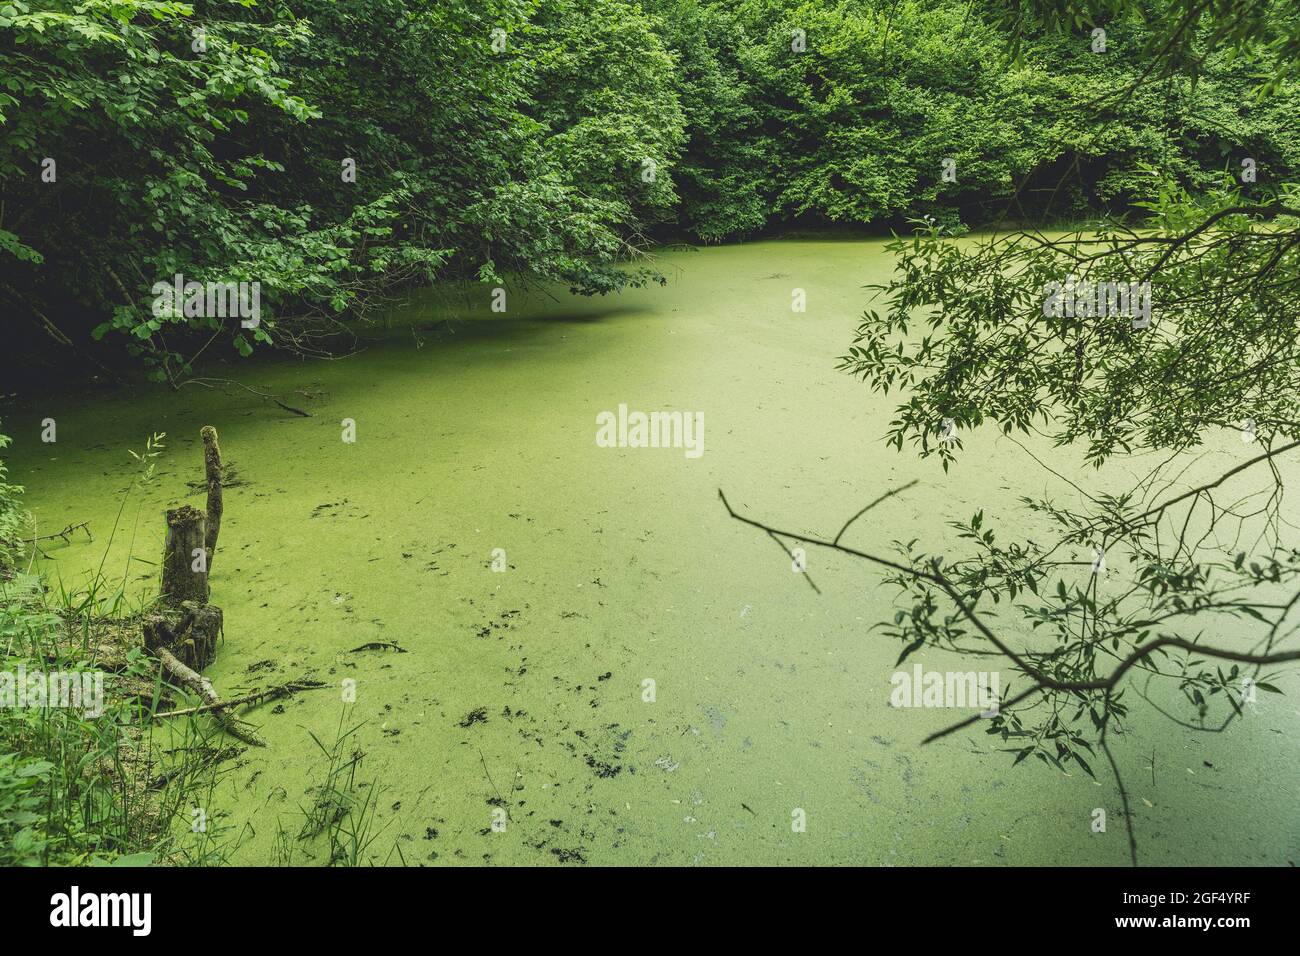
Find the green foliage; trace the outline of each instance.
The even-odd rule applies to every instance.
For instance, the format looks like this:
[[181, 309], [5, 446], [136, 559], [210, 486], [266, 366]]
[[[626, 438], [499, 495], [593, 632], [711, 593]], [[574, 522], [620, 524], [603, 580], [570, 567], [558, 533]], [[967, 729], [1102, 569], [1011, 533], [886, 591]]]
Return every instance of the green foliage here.
[[[14, 572], [23, 549], [20, 542], [25, 524], [19, 498], [23, 488], [6, 482], [7, 471], [4, 461], [0, 458], [0, 582]], [[0, 432], [0, 452], [12, 442], [9, 437]]]
[[49, 762], [40, 760], [20, 760], [17, 754], [0, 754], [0, 847], [7, 848], [0, 856], [0, 863], [9, 866], [40, 865], [45, 844], [36, 825], [44, 822], [40, 813], [43, 803], [37, 784], [45, 781], [53, 767]]
[[0, 584], [0, 668], [14, 697], [0, 708], [0, 866], [148, 865], [154, 862], [202, 864], [221, 858], [225, 828], [211, 823], [202, 833], [191, 831], [191, 807], [210, 805], [222, 762], [230, 753], [215, 746], [215, 725], [206, 717], [175, 718], [165, 729], [149, 720], [164, 697], [155, 664], [139, 646], [128, 649], [118, 672], [103, 675], [103, 702], [71, 697], [72, 707], [18, 701], [16, 683], [24, 676], [30, 689], [33, 679], [96, 673], [103, 665], [94, 652], [110, 633], [138, 631], [138, 626], [106, 621], [93, 610], [103, 602], [95, 589], [51, 595], [38, 577], [22, 574]]
[[[1285, 89], [1263, 99], [1252, 95], [1262, 78], [1282, 75], [1295, 16], [1260, 19], [1277, 4], [1254, 3], [1245, 19], [1266, 32], [1250, 60], [1239, 29], [1204, 20], [1192, 75], [1160, 68], [1161, 83], [1144, 83], [1153, 46], [1170, 35], [1159, 13], [1194, 12], [1185, 0], [1161, 0], [1149, 8], [1105, 0], [1083, 4], [966, 3], [962, 0], [486, 0], [201, 0], [13, 0], [0, 7], [1, 298], [43, 335], [81, 346], [89, 332], [156, 360], [155, 377], [176, 381], [211, 343], [244, 354], [271, 343], [315, 355], [395, 289], [462, 277], [493, 284], [542, 278], [590, 295], [661, 279], [643, 257], [650, 242], [674, 233], [714, 242], [789, 224], [889, 225], [927, 216], [952, 229], [1006, 219], [1067, 220], [1101, 209], [1124, 211], [1146, 196], [1148, 165], [1186, 189], [1203, 192], [1249, 157], [1268, 184], [1286, 181], [1300, 170], [1300, 96]], [[261, 323], [256, 327], [157, 301], [154, 285], [180, 276], [197, 283], [259, 282]], [[1106, 51], [1093, 51], [1090, 24], [1106, 22]]]
[[530, 62], [527, 84], [532, 113], [544, 130], [545, 154], [551, 166], [566, 171], [571, 183], [587, 194], [611, 204], [626, 205], [625, 222], [640, 228], [671, 215], [678, 200], [668, 168], [683, 143], [684, 116], [675, 91], [675, 61], [638, 7], [615, 0], [554, 0], [541, 6], [526, 35], [523, 52]]
[[[242, 278], [256, 243], [268, 241], [254, 205], [242, 197], [258, 174], [275, 166], [256, 148], [247, 147], [249, 122], [260, 112], [275, 110], [303, 120], [314, 114], [299, 97], [289, 92], [278, 58], [307, 37], [301, 24], [290, 21], [261, 25], [200, 15], [192, 5], [148, 0], [12, 1], [0, 46], [5, 136], [0, 141], [0, 175], [6, 182], [5, 228], [16, 237], [9, 250], [23, 260], [2, 290], [23, 311], [114, 310], [111, 321], [98, 330], [127, 330], [131, 350], [164, 349], [164, 320], [149, 313], [144, 293], [154, 282], [180, 271], [197, 280]], [[213, 3], [211, 13], [240, 15], [244, 7]], [[203, 54], [192, 51], [202, 29]]]
[[1287, 80], [1295, 77], [1300, 61], [1300, 11], [1287, 0], [1172, 0], [1158, 4], [1135, 3], [1131, 0], [987, 0], [989, 15], [1013, 38], [1013, 51], [1021, 52], [1026, 39], [1047, 31], [1059, 33], [1106, 26], [1122, 19], [1141, 18], [1148, 32], [1138, 57], [1149, 65], [1149, 75], [1159, 78], [1178, 73], [1195, 79], [1204, 71], [1208, 55], [1217, 52], [1248, 63], [1261, 82], [1259, 93], [1275, 93]]
[[[9, 261], [0, 295], [50, 328], [98, 312], [93, 335], [118, 337], [130, 351], [159, 359], [158, 377], [176, 378], [214, 335], [244, 354], [261, 341], [317, 352], [342, 317], [363, 316], [373, 296], [394, 288], [460, 274], [497, 282], [506, 272], [565, 281], [582, 292], [606, 292], [651, 275], [619, 268], [649, 225], [671, 213], [676, 197], [668, 168], [682, 140], [682, 119], [671, 81], [673, 62], [639, 8], [612, 0], [586, 0], [538, 5], [512, 0], [478, 4], [407, 0], [281, 3], [14, 0], [0, 34], [3, 211], [0, 215], [0, 255]], [[154, 285], [179, 275], [192, 282], [259, 282], [263, 324], [245, 331], [227, 317], [190, 314], [155, 299]], [[645, 159], [661, 168], [653, 183], [640, 181]], [[54, 181], [42, 180], [44, 156], [56, 162]], [[505, 30], [505, 50], [494, 49], [490, 30]], [[342, 175], [345, 159], [355, 165], [355, 182]]]
[[781, 159], [762, 135], [763, 108], [752, 80], [751, 47], [732, 5], [716, 5], [693, 0], [657, 0], [646, 5], [656, 10], [664, 38], [677, 60], [678, 95], [687, 121], [685, 147], [674, 172], [682, 200], [676, 214], [681, 228], [708, 242], [743, 235], [764, 228], [771, 215], [772, 183], [776, 181]]
[[[1216, 429], [1239, 430], [1247, 418], [1261, 439], [1295, 433], [1300, 418], [1300, 335], [1293, 317], [1300, 304], [1295, 278], [1300, 265], [1300, 187], [1283, 187], [1279, 198], [1250, 201], [1230, 179], [1215, 191], [1195, 196], [1168, 182], [1144, 205], [1151, 217], [1140, 230], [1106, 221], [1085, 233], [993, 235], [970, 243], [953, 243], [935, 226], [891, 243], [897, 258], [897, 277], [883, 288], [886, 309], [869, 311], [842, 366], [880, 391], [906, 390], [908, 397], [891, 426], [889, 440], [901, 449], [906, 441], [949, 462], [961, 441], [943, 441], [943, 421], [950, 418], [960, 432], [992, 420], [1004, 433], [1046, 430], [1060, 445], [1086, 440], [1089, 459], [1098, 465], [1115, 453], [1140, 448], [1180, 451], [1197, 445]], [[1078, 286], [1150, 282], [1150, 328], [1136, 328], [1132, 315], [1047, 314], [1051, 291], [1077, 279]]]
[[[681, 91], [690, 139], [681, 163], [683, 225], [703, 239], [719, 239], [798, 219], [863, 225], [930, 216], [949, 224], [975, 225], [1004, 218], [1066, 220], [1106, 206], [1121, 209], [1145, 193], [1140, 166], [1155, 164], [1190, 187], [1202, 187], [1250, 156], [1277, 182], [1300, 169], [1297, 95], [1289, 92], [1257, 102], [1251, 97], [1256, 71], [1221, 52], [1207, 57], [1195, 83], [1185, 77], [1158, 84], [1138, 84], [1148, 63], [1141, 54], [1156, 34], [1135, 12], [1121, 11], [1108, 20], [1106, 52], [1094, 52], [1089, 30], [1045, 31], [1021, 38], [1018, 61], [1008, 59], [1016, 38], [977, 5], [939, 0], [869, 3], [752, 0], [728, 5], [692, 0], [663, 0], [656, 4], [681, 63]], [[955, 182], [942, 179], [944, 159], [954, 160]]]

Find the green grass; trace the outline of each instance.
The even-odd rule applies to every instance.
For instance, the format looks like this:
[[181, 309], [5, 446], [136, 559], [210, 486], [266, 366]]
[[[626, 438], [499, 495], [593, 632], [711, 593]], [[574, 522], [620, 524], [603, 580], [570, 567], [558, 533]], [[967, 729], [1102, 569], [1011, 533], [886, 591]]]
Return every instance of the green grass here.
[[[207, 806], [220, 773], [219, 748], [209, 721], [195, 717], [161, 726], [150, 719], [165, 690], [142, 649], [127, 651], [124, 669], [106, 676], [103, 712], [60, 706], [17, 706], [0, 708], [0, 865], [76, 865], [126, 863], [205, 863], [220, 857], [223, 834], [211, 825], [197, 832], [190, 824], [193, 808]], [[47, 594], [38, 578], [22, 575], [0, 585], [0, 671], [35, 673], [95, 671], [100, 665], [91, 636], [112, 624], [82, 611], [88, 596], [74, 593]]]

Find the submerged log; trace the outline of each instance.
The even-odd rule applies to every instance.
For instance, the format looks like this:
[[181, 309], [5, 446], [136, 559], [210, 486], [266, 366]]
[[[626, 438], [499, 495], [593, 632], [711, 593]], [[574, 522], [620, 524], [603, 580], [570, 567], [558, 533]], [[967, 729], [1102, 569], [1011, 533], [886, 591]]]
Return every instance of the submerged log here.
[[197, 714], [274, 699], [307, 690], [324, 689], [332, 685], [305, 677], [299, 680], [277, 685], [233, 699], [191, 707], [178, 709], [152, 715], [154, 720]]
[[206, 536], [206, 520], [202, 511], [187, 505], [166, 512], [167, 530], [162, 566], [161, 598], [164, 603], [177, 606], [188, 600], [206, 604], [209, 596]]

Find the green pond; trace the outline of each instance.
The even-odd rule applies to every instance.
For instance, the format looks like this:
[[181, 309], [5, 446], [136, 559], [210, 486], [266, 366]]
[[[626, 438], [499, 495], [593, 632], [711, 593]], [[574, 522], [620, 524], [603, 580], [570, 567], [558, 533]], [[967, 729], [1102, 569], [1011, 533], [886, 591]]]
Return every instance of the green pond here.
[[[388, 333], [342, 361], [259, 360], [215, 372], [275, 392], [313, 415], [293, 416], [243, 390], [103, 390], [8, 406], [13, 472], [43, 533], [88, 520], [96, 540], [53, 541], [41, 570], [74, 584], [101, 565], [120, 580], [131, 553], [157, 563], [165, 507], [202, 502], [200, 426], [214, 424], [233, 475], [211, 582], [226, 619], [225, 641], [207, 674], [224, 696], [309, 674], [333, 685], [249, 712], [269, 746], [232, 759], [211, 807], [239, 864], [283, 861], [276, 834], [297, 834], [325, 764], [310, 734], [330, 743], [342, 721], [362, 725], [349, 745], [364, 752], [357, 779], [378, 794], [369, 858], [388, 864], [1128, 864], [1118, 792], [1098, 760], [1099, 779], [1011, 759], [979, 726], [923, 747], [921, 738], [966, 713], [888, 704], [899, 647], [875, 626], [893, 615], [895, 594], [867, 564], [810, 547], [807, 561], [818, 595], [771, 539], [727, 517], [718, 490], [739, 510], [787, 529], [833, 535], [846, 518], [888, 488], [919, 480], [856, 524], [845, 540], [878, 553], [913, 537], [930, 551], [954, 545], [947, 522], [982, 509], [1016, 534], [1019, 495], [1071, 496], [1068, 480], [1116, 485], [1153, 464], [1142, 456], [1093, 473], [1075, 453], [1029, 444], [1060, 476], [991, 430], [970, 435], [952, 471], [883, 446], [894, 403], [834, 369], [871, 294], [863, 286], [888, 278], [892, 264], [880, 240], [783, 240], [660, 254], [669, 284], [595, 300], [510, 289], [505, 314], [490, 312], [486, 288], [460, 298], [418, 296], [393, 312]], [[1223, 735], [1181, 728], [1140, 701], [1115, 749], [1130, 785], [1144, 864], [1282, 864], [1297, 858], [1300, 715], [1294, 675]], [[596, 416], [619, 409], [702, 413], [704, 449], [599, 447]], [[128, 453], [155, 431], [168, 435], [153, 485], [128, 505], [111, 545], [107, 536], [137, 466]], [[1225, 469], [1250, 452], [1229, 439], [1202, 454], [1183, 480]], [[937, 670], [992, 667], [926, 652], [907, 660]], [[132, 593], [155, 593], [156, 564], [129, 564]], [[294, 863], [326, 863], [322, 841], [294, 841]], [[57, 420], [57, 444], [39, 442], [43, 418]], [[370, 642], [397, 642], [406, 652], [352, 650]], [[1107, 833], [1091, 832], [1096, 807], [1108, 810]], [[793, 289], [806, 291], [806, 312], [792, 312]], [[343, 441], [345, 418], [355, 421], [355, 442]], [[355, 704], [343, 701], [346, 680], [355, 681]]]

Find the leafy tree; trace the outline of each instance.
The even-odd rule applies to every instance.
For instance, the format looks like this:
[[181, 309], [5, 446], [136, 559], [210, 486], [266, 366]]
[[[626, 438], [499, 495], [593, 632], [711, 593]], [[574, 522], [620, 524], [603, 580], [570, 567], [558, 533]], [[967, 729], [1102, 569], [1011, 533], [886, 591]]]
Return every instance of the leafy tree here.
[[289, 90], [276, 57], [307, 37], [300, 24], [289, 22], [256, 27], [233, 20], [197, 17], [189, 4], [148, 0], [91, 0], [84, 2], [14, 0], [0, 9], [0, 57], [6, 82], [0, 99], [5, 135], [0, 142], [0, 174], [5, 180], [4, 218], [0, 223], [0, 250], [10, 258], [0, 292], [20, 314], [33, 315], [55, 339], [67, 345], [73, 339], [57, 325], [61, 312], [112, 310], [100, 333], [117, 328], [129, 334], [132, 351], [164, 347], [167, 319], [140, 308], [141, 291], [179, 270], [196, 279], [241, 278], [258, 245], [275, 242], [268, 233], [251, 234], [245, 223], [259, 210], [239, 197], [257, 175], [275, 166], [259, 149], [231, 148], [231, 132], [247, 125], [254, 110], [265, 109], [307, 119], [311, 109]]
[[[541, 278], [590, 295], [662, 278], [643, 257], [649, 242], [677, 232], [712, 242], [794, 223], [891, 224], [926, 215], [953, 228], [1003, 219], [1075, 218], [1097, 208], [1123, 209], [1148, 196], [1150, 165], [1188, 189], [1205, 190], [1245, 157], [1285, 180], [1300, 162], [1294, 96], [1250, 97], [1261, 78], [1233, 32], [1198, 59], [1194, 82], [1173, 71], [1153, 85], [1135, 52], [1161, 48], [1161, 18], [1107, 3], [1034, 10], [1018, 5], [932, 0], [868, 3], [820, 0], [547, 0], [194, 0], [7, 0], [1, 7], [0, 204], [0, 299], [30, 321], [23, 342], [94, 352], [88, 332], [153, 361], [155, 377], [178, 384], [210, 347], [248, 354], [259, 344], [330, 354], [394, 289], [468, 277], [492, 284]], [[178, 275], [198, 283], [259, 283], [260, 322], [251, 327], [159, 299], [153, 287]], [[1093, 52], [1085, 26], [1106, 20], [1110, 52]], [[1270, 22], [1269, 51], [1286, 51], [1290, 19]], [[1159, 9], [1200, 11], [1178, 0]]]
[[1027, 39], [1044, 31], [1060, 31], [1103, 25], [1121, 19], [1140, 19], [1149, 29], [1148, 39], [1134, 58], [1146, 64], [1141, 79], [1185, 75], [1196, 79], [1204, 70], [1208, 57], [1218, 52], [1242, 61], [1262, 78], [1261, 92], [1275, 92], [1296, 73], [1300, 59], [1300, 11], [1285, 0], [1172, 0], [1157, 4], [1138, 3], [1133, 0], [987, 0], [992, 16], [1011, 36], [1013, 53], [1021, 52]]
[[1160, 84], [1139, 84], [1146, 68], [1134, 52], [1146, 49], [1158, 25], [1129, 12], [1108, 21], [1104, 50], [1095, 51], [1089, 29], [1038, 29], [1021, 43], [1018, 60], [1010, 59], [1006, 17], [985, 5], [943, 2], [856, 3], [748, 0], [736, 6], [675, 0], [659, 4], [681, 64], [681, 94], [689, 120], [681, 222], [694, 235], [711, 240], [793, 221], [892, 225], [928, 214], [952, 226], [982, 224], [1008, 217], [1035, 222], [1049, 215], [1065, 222], [1103, 208], [1121, 209], [1146, 198], [1150, 183], [1139, 171], [1144, 164], [1158, 166], [1188, 185], [1204, 188], [1247, 155], [1283, 176], [1296, 168], [1296, 97], [1288, 91], [1256, 103], [1253, 68], [1218, 51], [1206, 59], [1196, 82], [1175, 76]]
[[[94, 328], [95, 336], [122, 335], [132, 352], [157, 358], [156, 377], [177, 381], [213, 340], [224, 339], [246, 355], [258, 341], [315, 353], [332, 349], [342, 319], [363, 316], [376, 295], [404, 285], [463, 275], [499, 283], [507, 273], [563, 281], [582, 292], [605, 292], [652, 277], [651, 269], [622, 269], [649, 223], [670, 214], [675, 198], [670, 169], [681, 139], [681, 117], [671, 86], [673, 62], [639, 8], [610, 0], [539, 4], [508, 0], [485, 4], [389, 0], [379, 3], [254, 0], [186, 4], [145, 0], [17, 0], [0, 8], [0, 57], [7, 80], [0, 101], [6, 132], [0, 155], [6, 198], [0, 217], [0, 255], [10, 262], [0, 294], [62, 345], [83, 345], [78, 316], [111, 313]], [[217, 315], [187, 315], [151, 290], [178, 275], [196, 282], [258, 282], [265, 321], [248, 330]], [[655, 161], [660, 174], [647, 184], [638, 177], [645, 159]], [[41, 156], [56, 162], [46, 178]]]
[[687, 121], [685, 129], [687, 140], [675, 174], [682, 199], [676, 212], [678, 228], [708, 242], [753, 233], [765, 227], [771, 218], [772, 185], [780, 179], [781, 157], [770, 149], [772, 144], [763, 134], [764, 107], [754, 83], [753, 45], [732, 5], [713, 5], [694, 0], [659, 0], [654, 5], [665, 41], [677, 59], [677, 94]]

